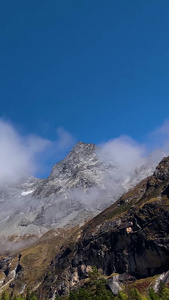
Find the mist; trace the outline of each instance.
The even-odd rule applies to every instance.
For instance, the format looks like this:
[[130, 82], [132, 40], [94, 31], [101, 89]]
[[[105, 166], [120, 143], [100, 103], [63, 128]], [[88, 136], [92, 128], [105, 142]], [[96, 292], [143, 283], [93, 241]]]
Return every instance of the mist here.
[[29, 175], [34, 173], [38, 168], [38, 166], [36, 158], [39, 153], [45, 151], [50, 144], [50, 141], [34, 135], [30, 135], [24, 136], [18, 133], [14, 126], [8, 122], [0, 120], [0, 176], [0, 184], [12, 183], [17, 181], [21, 178]]
[[54, 141], [40, 137], [41, 136], [30, 134], [24, 135], [19, 132], [11, 122], [0, 119], [0, 124], [0, 185], [9, 184], [19, 182], [23, 178], [29, 176], [33, 176], [40, 173], [45, 171], [48, 168], [46, 168], [48, 160], [55, 157], [56, 160], [62, 155], [69, 149], [73, 146], [76, 141], [74, 137], [62, 128], [58, 128], [56, 131], [56, 140]]
[[[32, 175], [44, 168], [44, 165], [51, 155], [52, 158], [62, 156], [76, 143], [76, 138], [73, 136], [63, 128], [58, 128], [56, 131], [56, 140], [54, 141], [49, 140], [36, 135], [23, 135], [9, 122], [0, 119], [0, 185], [3, 185], [17, 182], [22, 178]], [[96, 153], [100, 161], [107, 165], [107, 169], [111, 168], [111, 176], [105, 173], [102, 185], [104, 190], [118, 195], [122, 190], [122, 186], [120, 185], [130, 179], [134, 171], [138, 169], [145, 164], [148, 166], [152, 167], [152, 165], [156, 166], [161, 159], [169, 153], [169, 121], [165, 121], [163, 125], [156, 129], [145, 138], [145, 143], [139, 143], [130, 137], [124, 135], [110, 140], [104, 143], [99, 144], [96, 149]], [[91, 206], [97, 201], [99, 206], [99, 198], [101, 202], [103, 197], [100, 187], [90, 188], [87, 192], [75, 187], [71, 192], [70, 197], [76, 200]], [[18, 199], [18, 204], [15, 198], [15, 206], [21, 205], [20, 204], [21, 199]]]
[[131, 172], [136, 166], [140, 166], [144, 162], [146, 155], [146, 146], [142, 144], [139, 144], [130, 137], [126, 136], [121, 136], [121, 137], [110, 140], [107, 142], [103, 144], [101, 144], [97, 152], [98, 155], [101, 161], [114, 163], [120, 173], [127, 174]]
[[[96, 164], [96, 168], [91, 167], [89, 173], [86, 167], [83, 180], [89, 183], [87, 189], [80, 186], [80, 174], [75, 188], [73, 184], [61, 194], [51, 194], [49, 198], [38, 198], [32, 194], [23, 196], [22, 192], [31, 190], [32, 186], [17, 185], [21, 178], [31, 175], [44, 168], [44, 161], [48, 160], [50, 156], [57, 158], [64, 155], [76, 142], [76, 138], [74, 137], [63, 128], [56, 129], [56, 140], [52, 141], [32, 134], [26, 135], [22, 135], [13, 125], [8, 122], [0, 120], [0, 162], [1, 166], [0, 173], [1, 195], [0, 199], [1, 209], [0, 217], [1, 229], [1, 235], [20, 234], [26, 234], [28, 233], [40, 235], [50, 228], [59, 226], [63, 223], [70, 222], [74, 215], [78, 217], [78, 213], [83, 214], [84, 210], [96, 214], [110, 205], [115, 201], [130, 188], [147, 176], [151, 175], [156, 166], [161, 159], [169, 153], [169, 123], [166, 122], [146, 137], [144, 143], [140, 143], [128, 136], [123, 135], [117, 138], [111, 139], [104, 143], [98, 144], [96, 148], [96, 155], [99, 160]], [[23, 218], [28, 219], [29, 225], [25, 227], [19, 225]], [[83, 166], [83, 159], [78, 162]], [[62, 181], [60, 183], [61, 187], [64, 186]], [[96, 162], [94, 157], [92, 163]], [[97, 172], [97, 163], [99, 166]], [[14, 185], [9, 186], [12, 182]], [[83, 168], [79, 170], [83, 172]], [[8, 185], [7, 190], [5, 185]]]

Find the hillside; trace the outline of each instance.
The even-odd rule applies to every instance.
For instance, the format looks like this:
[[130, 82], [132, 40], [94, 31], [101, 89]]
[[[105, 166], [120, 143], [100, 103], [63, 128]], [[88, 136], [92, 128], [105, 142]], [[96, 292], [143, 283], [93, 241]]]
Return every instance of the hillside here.
[[29, 245], [27, 239], [20, 244], [15, 248], [3, 252], [0, 261], [1, 276], [0, 281], [0, 292], [7, 288], [14, 294], [23, 293], [29, 288], [36, 291], [42, 298], [51, 297], [58, 294], [63, 296], [67, 294], [69, 290], [84, 284], [85, 280], [87, 280], [92, 269], [92, 267], [96, 267], [105, 279], [113, 283], [114, 275], [121, 276], [120, 283], [118, 278], [118, 285], [124, 284], [129, 278], [133, 281], [144, 278], [151, 277], [162, 273], [168, 271], [169, 267], [169, 242], [168, 238], [169, 228], [169, 215], [168, 211], [169, 205], [169, 158], [164, 158], [156, 168], [153, 174], [140, 182], [132, 189], [122, 196], [108, 208], [82, 226], [67, 227], [50, 230]]
[[32, 177], [26, 178], [21, 178], [17, 184], [0, 186], [0, 239], [1, 243], [0, 250], [5, 248], [3, 246], [5, 239], [16, 242], [22, 242], [22, 240], [35, 240], [51, 229], [60, 228], [64, 227], [69, 228], [82, 224], [92, 218], [118, 199], [124, 193], [141, 180], [147, 176], [152, 174], [155, 167], [154, 163], [148, 163], [143, 160], [141, 164], [133, 169], [125, 173], [116, 162], [109, 158], [105, 158], [96, 145], [79, 142], [73, 148], [70, 152], [64, 159], [53, 166], [51, 173], [46, 179], [40, 179]]
[[157, 167], [154, 174], [141, 182], [133, 189], [122, 197], [114, 204], [102, 213], [86, 224], [81, 230], [81, 235], [76, 243], [71, 242], [55, 258], [50, 267], [50, 276], [46, 276], [44, 281], [40, 288], [41, 294], [49, 294], [58, 293], [62, 295], [68, 292], [69, 288], [72, 288], [77, 285], [83, 280], [87, 278], [92, 266], [97, 267], [104, 276], [109, 276], [114, 273], [119, 274], [127, 274], [133, 277], [133, 280], [153, 276], [165, 272], [169, 269], [169, 241], [168, 237], [169, 231], [169, 158], [164, 158]]

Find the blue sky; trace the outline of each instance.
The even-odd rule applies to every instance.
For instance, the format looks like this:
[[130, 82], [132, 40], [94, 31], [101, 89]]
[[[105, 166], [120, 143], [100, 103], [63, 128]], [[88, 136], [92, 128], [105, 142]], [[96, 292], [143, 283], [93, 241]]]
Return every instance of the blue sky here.
[[[1, 99], [0, 114], [1, 119], [12, 123], [21, 135], [37, 135], [44, 139], [53, 141], [57, 139], [58, 128], [63, 128], [64, 132], [69, 132], [73, 137], [72, 141], [79, 141], [99, 143], [124, 135], [129, 136], [140, 143], [145, 142], [147, 135], [162, 125], [164, 121], [168, 119], [169, 105], [169, 1], [145, 0], [75, 0], [49, 1], [39, 0], [19, 1], [8, 0], [1, 3], [0, 18], [0, 95]], [[58, 158], [53, 158], [50, 163], [53, 163]]]

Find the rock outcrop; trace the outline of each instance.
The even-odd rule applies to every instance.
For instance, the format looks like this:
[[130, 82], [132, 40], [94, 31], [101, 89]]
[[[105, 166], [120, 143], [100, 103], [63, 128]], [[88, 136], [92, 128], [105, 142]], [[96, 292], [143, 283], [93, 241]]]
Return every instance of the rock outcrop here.
[[124, 174], [119, 170], [119, 166], [112, 160], [106, 158], [100, 154], [99, 149], [96, 145], [79, 142], [73, 148], [65, 159], [53, 166], [52, 171], [49, 177], [45, 179], [29, 178], [23, 179], [17, 185], [1, 187], [0, 190], [0, 239], [9, 238], [13, 236], [15, 241], [20, 241], [23, 237], [30, 236], [38, 237], [52, 228], [71, 227], [77, 225], [81, 225], [87, 220], [92, 218], [114, 202], [131, 187], [147, 176], [153, 173], [154, 165], [143, 164], [129, 174]]
[[[144, 180], [122, 197], [110, 207], [90, 221], [82, 228], [80, 237], [76, 243], [70, 243], [65, 247], [61, 251], [55, 258], [52, 263], [50, 269], [52, 274], [50, 278], [46, 277], [40, 289], [45, 295], [45, 291], [52, 296], [55, 292], [63, 295], [67, 293], [69, 289], [74, 287], [75, 282], [77, 284], [89, 276], [88, 270], [93, 266], [102, 271], [103, 275], [109, 276], [114, 273], [123, 274], [127, 274], [136, 279], [144, 278], [165, 272], [169, 269], [169, 195], [169, 157], [163, 159], [157, 167], [153, 175]], [[111, 288], [115, 288], [116, 284]]]

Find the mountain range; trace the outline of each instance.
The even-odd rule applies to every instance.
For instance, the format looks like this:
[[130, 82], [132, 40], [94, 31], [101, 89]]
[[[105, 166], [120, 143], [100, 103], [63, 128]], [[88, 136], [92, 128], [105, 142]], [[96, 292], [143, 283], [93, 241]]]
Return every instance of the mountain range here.
[[97, 269], [101, 275], [106, 281], [115, 296], [123, 286], [133, 284], [139, 287], [140, 280], [147, 288], [151, 285], [158, 286], [160, 278], [168, 283], [169, 257], [169, 216], [168, 212], [169, 204], [169, 157], [165, 157], [157, 166], [151, 158], [143, 160], [127, 172], [114, 161], [109, 159], [95, 144], [87, 144], [79, 142], [62, 161], [53, 166], [51, 173], [46, 179], [38, 179], [33, 177], [23, 178], [17, 184], [2, 186], [0, 190], [0, 237], [1, 241], [0, 248], [0, 292], [6, 289], [15, 294], [23, 294], [28, 288], [35, 291], [42, 299], [53, 298], [58, 295], [64, 297], [73, 289], [87, 284], [93, 267]]
[[66, 158], [53, 166], [51, 173], [46, 179], [40, 179], [32, 177], [25, 178], [21, 178], [19, 183], [0, 187], [0, 239], [8, 238], [17, 241], [28, 238], [39, 237], [50, 229], [55, 228], [72, 227], [83, 223], [96, 215], [117, 200], [122, 194], [126, 192], [144, 178], [152, 174], [155, 168], [156, 164], [150, 160], [144, 160], [131, 170], [127, 172], [118, 165], [113, 159], [109, 159], [96, 145], [79, 142], [73, 148]]

